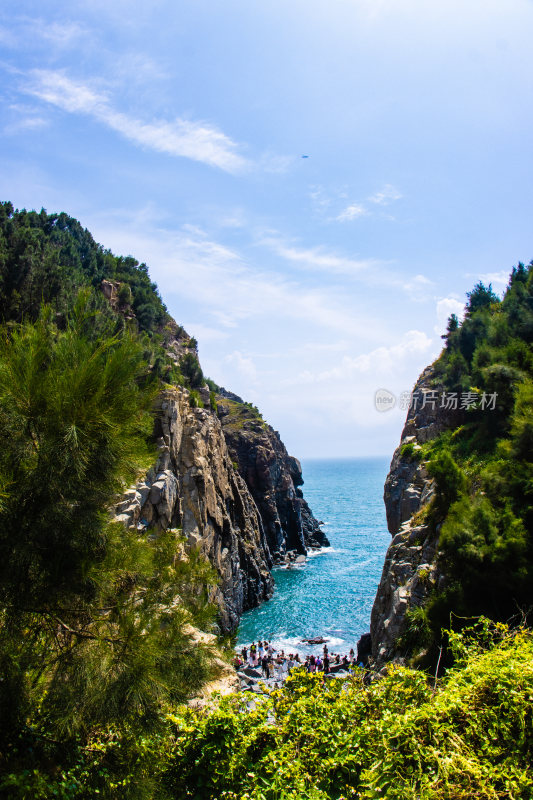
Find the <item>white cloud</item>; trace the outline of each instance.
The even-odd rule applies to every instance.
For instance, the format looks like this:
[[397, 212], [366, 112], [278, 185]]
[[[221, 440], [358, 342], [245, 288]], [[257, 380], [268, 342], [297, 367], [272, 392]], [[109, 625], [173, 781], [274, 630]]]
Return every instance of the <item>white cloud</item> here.
[[393, 186], [391, 184], [387, 184], [383, 189], [368, 198], [369, 202], [380, 205], [388, 205], [393, 202], [402, 198], [402, 194]]
[[[376, 323], [362, 309], [356, 313], [346, 300], [345, 291], [339, 292], [324, 286], [309, 288], [304, 280], [290, 279], [281, 271], [265, 271], [248, 261], [237, 251], [209, 238], [202, 230], [194, 229], [171, 231], [162, 229], [150, 222], [152, 211], [148, 215], [134, 216], [125, 223], [122, 214], [108, 214], [105, 220], [97, 219], [87, 221], [96, 238], [117, 253], [134, 253], [136, 258], [147, 263], [167, 302], [171, 302], [172, 296], [179, 297], [181, 305], [188, 300], [201, 304], [203, 312], [226, 330], [234, 329], [244, 321], [277, 320], [276, 325], [290, 321], [311, 324], [314, 330], [326, 329], [338, 332], [343, 336], [361, 336], [366, 340], [376, 333]], [[332, 265], [341, 268], [334, 260]]]
[[71, 46], [87, 35], [87, 30], [76, 22], [63, 22], [65, 23], [52, 22], [42, 19], [31, 20], [32, 31], [35, 35], [39, 35], [45, 40], [57, 47], [64, 48]]
[[454, 313], [460, 320], [464, 313], [465, 304], [457, 299], [455, 296], [439, 299], [436, 305], [436, 312], [437, 322], [434, 328], [436, 334], [440, 336], [445, 332], [448, 318]]
[[412, 278], [405, 281], [400, 282], [403, 289], [409, 296], [409, 298], [415, 302], [425, 302], [428, 298], [428, 289], [433, 285], [432, 281], [422, 274], [418, 274]]
[[[313, 186], [309, 196], [317, 213], [324, 216], [326, 212], [330, 213], [335, 209], [332, 215], [327, 217], [329, 222], [349, 222], [376, 213], [372, 206], [387, 206], [404, 196], [392, 184], [386, 184], [383, 189], [367, 197], [365, 201], [358, 200], [346, 203], [352, 192], [346, 186], [341, 190], [334, 190], [330, 197], [322, 186]], [[388, 219], [393, 220], [393, 216], [387, 216]], [[341, 201], [342, 205], [338, 211]]]
[[252, 357], [243, 355], [240, 351], [235, 351], [224, 358], [225, 363], [232, 366], [237, 372], [249, 381], [253, 383], [257, 382], [257, 369]]
[[38, 116], [27, 116], [21, 118], [17, 121], [4, 127], [3, 132], [8, 135], [15, 135], [24, 131], [31, 131], [43, 128], [49, 126], [49, 121], [42, 117]]
[[369, 353], [360, 355], [354, 358], [344, 357], [343, 366], [351, 372], [357, 372], [377, 374], [385, 374], [397, 371], [406, 359], [413, 355], [427, 353], [432, 345], [432, 341], [423, 331], [415, 330], [410, 330], [402, 335], [400, 341], [389, 346], [383, 346], [376, 348]]
[[358, 355], [354, 357], [345, 355], [338, 364], [330, 369], [317, 372], [313, 372], [308, 369], [302, 371], [294, 378], [287, 380], [287, 385], [295, 385], [319, 383], [330, 383], [334, 381], [349, 381], [355, 375], [379, 376], [388, 377], [404, 370], [406, 362], [414, 356], [418, 356], [430, 352], [434, 342], [425, 332], [417, 330], [409, 330], [403, 334], [399, 341], [394, 344], [381, 346], [369, 352]]
[[351, 204], [346, 207], [336, 218], [337, 221], [343, 222], [352, 220], [368, 214], [368, 211], [362, 205], [358, 204]]
[[377, 267], [382, 263], [375, 259], [355, 259], [342, 256], [329, 252], [321, 247], [303, 248], [287, 245], [280, 240], [272, 237], [263, 239], [261, 243], [271, 247], [277, 255], [303, 268], [345, 275], [351, 275], [369, 270]]
[[125, 137], [136, 144], [173, 156], [189, 158], [233, 173], [241, 171], [248, 165], [248, 161], [236, 152], [237, 144], [216, 128], [206, 123], [192, 121], [178, 118], [173, 121], [157, 120], [153, 122], [144, 122], [114, 109], [106, 95], [83, 84], [77, 83], [58, 71], [34, 70], [32, 74], [33, 82], [27, 89], [29, 93], [67, 112], [87, 114]]
[[26, 130], [34, 130], [45, 127], [49, 124], [48, 120], [39, 114], [38, 110], [30, 106], [19, 104], [13, 104], [9, 106], [9, 111], [13, 112], [15, 119], [10, 123], [6, 124], [2, 131], [8, 135], [14, 135]]
[[498, 272], [491, 272], [476, 276], [481, 282], [487, 286], [491, 283], [494, 290], [499, 291], [506, 287], [509, 281], [510, 271], [507, 270], [503, 270]]

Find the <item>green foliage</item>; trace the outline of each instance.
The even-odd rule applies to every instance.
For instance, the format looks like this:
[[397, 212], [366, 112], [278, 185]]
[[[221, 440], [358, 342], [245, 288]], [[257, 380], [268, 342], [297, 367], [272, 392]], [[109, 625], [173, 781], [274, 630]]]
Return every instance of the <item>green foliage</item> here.
[[138, 729], [127, 724], [96, 730], [85, 743], [78, 743], [53, 771], [41, 768], [47, 757], [57, 759], [60, 746], [48, 737], [40, 740], [25, 733], [8, 747], [10, 767], [24, 764], [24, 769], [5, 769], [0, 779], [0, 792], [14, 799], [59, 797], [63, 800], [83, 800], [94, 797], [163, 800], [302, 800], [341, 800], [384, 797], [400, 800], [455, 800], [525, 798], [533, 793], [533, 644], [531, 632], [525, 629], [512, 630], [483, 618], [461, 632], [447, 632], [456, 663], [438, 682], [419, 671], [391, 666], [386, 677], [365, 686], [363, 670], [346, 679], [325, 681], [321, 675], [295, 670], [281, 688], [254, 699], [253, 708], [246, 707], [251, 695], [227, 696], [203, 711], [177, 707], [162, 716], [162, 727], [140, 735]]
[[64, 332], [56, 330], [48, 308], [35, 324], [26, 323], [3, 332], [0, 342], [0, 424], [5, 445], [0, 454], [0, 474], [5, 493], [0, 530], [0, 597], [6, 605], [25, 594], [29, 608], [61, 597], [65, 587], [76, 586], [81, 598], [94, 590], [86, 575], [87, 565], [102, 553], [102, 511], [126, 480], [130, 480], [139, 464], [148, 466], [154, 455], [145, 443], [152, 424], [149, 409], [154, 394], [148, 383], [141, 389], [141, 378], [147, 371], [138, 345], [130, 335], [94, 337], [94, 315], [86, 306], [87, 294], [81, 294]]
[[484, 622], [474, 630], [449, 635], [458, 662], [435, 687], [423, 672], [390, 666], [387, 677], [365, 687], [360, 670], [350, 679], [323, 681], [322, 677], [295, 671], [280, 690], [256, 701], [254, 710], [246, 711], [244, 696], [225, 699], [210, 713], [173, 715], [175, 741], [164, 778], [171, 797], [236, 800], [296, 800], [302, 798], [337, 800], [384, 797], [409, 800], [526, 797], [533, 791], [533, 718], [530, 711], [533, 694], [533, 645], [530, 632], [522, 630], [512, 633]]
[[[497, 395], [495, 409], [480, 408], [458, 417], [458, 425], [424, 446], [430, 474], [435, 478], [436, 497], [426, 518], [439, 530], [439, 565], [446, 579], [444, 586], [432, 589], [424, 611], [434, 639], [432, 653], [437, 654], [441, 628], [453, 613], [466, 616], [483, 612], [498, 620], [506, 620], [521, 608], [530, 608], [533, 602], [533, 544], [530, 537], [533, 526], [533, 349], [533, 269], [520, 264], [514, 269], [502, 302], [495, 297], [491, 289], [478, 284], [470, 295], [464, 323], [449, 323], [444, 351], [434, 367], [447, 391], [474, 390]], [[414, 630], [410, 620], [404, 641]]]
[[237, 402], [228, 398], [223, 398], [224, 406], [227, 406], [229, 413], [222, 418], [222, 423], [225, 430], [236, 433], [242, 430], [252, 430], [257, 431], [266, 428], [266, 423], [263, 418], [257, 407], [250, 403], [245, 403]]
[[406, 614], [404, 631], [398, 642], [398, 646], [410, 653], [417, 652], [423, 650], [433, 642], [433, 633], [427, 608], [419, 606], [414, 606], [408, 610]]
[[434, 503], [437, 515], [443, 516], [447, 511], [450, 505], [456, 501], [461, 493], [466, 489], [466, 477], [454, 460], [448, 449], [442, 449], [429, 461], [428, 468], [429, 474], [435, 479], [436, 493], [435, 503]]
[[189, 393], [189, 404], [191, 408], [203, 408], [204, 406], [203, 402], [197, 390], [193, 389]]
[[499, 303], [499, 299], [496, 294], [492, 291], [492, 286], [485, 287], [482, 282], [478, 282], [471, 292], [467, 293], [468, 301], [466, 309], [467, 314], [471, 315], [482, 309], [489, 307], [492, 304]]
[[89, 232], [76, 220], [63, 213], [48, 215], [44, 209], [39, 212], [15, 211], [11, 203], [0, 203], [0, 321], [29, 319], [35, 321], [39, 314], [42, 302], [47, 303], [62, 314], [69, 308], [72, 298], [81, 286], [91, 286], [98, 290], [103, 279], [119, 281], [122, 285], [119, 291], [119, 303], [132, 306], [140, 330], [152, 334], [167, 321], [168, 316], [155, 285], [150, 279], [146, 265], [141, 264], [131, 257], [117, 257], [97, 244]]
[[205, 383], [203, 373], [197, 358], [193, 353], [187, 353], [180, 358], [179, 365], [180, 371], [186, 381], [187, 386], [192, 389], [197, 389], [202, 387]]
[[[110, 521], [108, 509], [132, 479], [154, 462], [152, 442], [154, 389], [139, 339], [125, 331], [116, 335], [92, 308], [90, 292], [82, 292], [60, 330], [49, 307], [45, 307], [37, 321], [11, 325], [0, 331], [0, 529], [0, 772], [11, 797], [92, 797], [100, 784], [91, 771], [92, 791], [79, 788], [85, 784], [75, 765], [78, 752], [85, 765], [92, 741], [105, 741], [111, 726], [120, 741], [129, 741], [128, 752], [139, 748], [142, 735], [161, 728], [163, 711], [197, 691], [212, 671], [211, 647], [197, 642], [190, 623], [206, 628], [214, 614], [206, 596], [215, 582], [212, 569], [195, 553], [185, 558], [182, 539], [172, 530], [147, 538]], [[116, 764], [108, 744], [102, 775], [118, 777], [135, 765]], [[54, 776], [60, 765], [66, 776], [72, 768], [77, 776], [58, 786]]]
[[118, 292], [118, 301], [121, 306], [125, 306], [130, 305], [133, 301], [133, 295], [130, 286], [127, 284], [122, 284]]
[[420, 447], [416, 447], [413, 442], [406, 442], [400, 449], [400, 456], [405, 459], [409, 461], [417, 461], [421, 460], [422, 456], [422, 450]]

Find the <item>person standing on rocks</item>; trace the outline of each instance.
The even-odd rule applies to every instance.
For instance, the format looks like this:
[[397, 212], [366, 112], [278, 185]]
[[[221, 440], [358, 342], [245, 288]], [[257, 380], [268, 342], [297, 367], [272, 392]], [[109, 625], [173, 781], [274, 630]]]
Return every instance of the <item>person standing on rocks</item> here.
[[266, 680], [269, 676], [269, 661], [268, 657], [265, 653], [261, 660], [261, 662], [262, 672]]

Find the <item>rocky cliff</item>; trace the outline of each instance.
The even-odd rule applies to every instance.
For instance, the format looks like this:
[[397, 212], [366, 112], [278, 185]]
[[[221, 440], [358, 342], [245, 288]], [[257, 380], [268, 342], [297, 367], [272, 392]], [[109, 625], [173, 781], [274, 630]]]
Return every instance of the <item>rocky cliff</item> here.
[[330, 545], [327, 538], [313, 516], [300, 488], [303, 484], [301, 465], [297, 459], [289, 455], [277, 431], [266, 424], [257, 410], [230, 393], [225, 392], [218, 397], [217, 410], [231, 457], [245, 481], [256, 504], [262, 521], [269, 549], [275, 562], [282, 561], [290, 550], [305, 556], [308, 548], [317, 548]]
[[[156, 428], [159, 450], [158, 461], [139, 484], [129, 490], [116, 509], [117, 518], [131, 528], [151, 534], [162, 528], [181, 530], [189, 548], [200, 548], [221, 578], [213, 597], [218, 606], [221, 629], [227, 632], [235, 630], [242, 613], [269, 598], [273, 591], [272, 566], [296, 555], [306, 555], [307, 549], [330, 545], [301, 493], [303, 481], [300, 463], [288, 454], [277, 432], [267, 425], [257, 409], [232, 392], [218, 387], [218, 394], [206, 383], [198, 359], [197, 341], [166, 314], [164, 325], [160, 327], [161, 349], [151, 369], [171, 384], [176, 377], [190, 388], [172, 388], [162, 394]], [[128, 300], [128, 292], [119, 281], [103, 280], [100, 288], [114, 311], [135, 325], [137, 320]]]
[[371, 615], [372, 663], [378, 669], [391, 660], [401, 660], [404, 651], [399, 640], [406, 628], [406, 614], [424, 602], [433, 587], [444, 579], [437, 570], [436, 561], [439, 534], [424, 519], [423, 511], [434, 496], [434, 483], [428, 473], [423, 457], [423, 446], [449, 427], [459, 423], [461, 412], [448, 410], [442, 407], [442, 388], [435, 385], [434, 371], [431, 366], [423, 371], [412, 392], [413, 401], [408, 412], [400, 443], [393, 456], [384, 490], [384, 498], [388, 527], [393, 539], [387, 551], [382, 574]]
[[[288, 454], [277, 432], [265, 423], [256, 408], [224, 389], [214, 398], [206, 384], [193, 393], [182, 387], [169, 388], [160, 397], [155, 433], [159, 450], [157, 462], [138, 484], [130, 489], [115, 509], [116, 518], [130, 528], [155, 536], [160, 529], [174, 529], [186, 538], [187, 548], [199, 548], [218, 573], [219, 583], [211, 596], [219, 609], [220, 628], [225, 632], [235, 631], [242, 613], [270, 597], [273, 590], [272, 567], [293, 553], [305, 554], [309, 548], [329, 545], [299, 488], [303, 483], [300, 463]], [[197, 356], [196, 341], [172, 321], [167, 327], [165, 346], [167, 357], [178, 368], [184, 355]]]
[[157, 463], [136, 486], [131, 488], [116, 509], [117, 519], [131, 528], [154, 536], [161, 529], [177, 529], [185, 536], [188, 548], [199, 548], [215, 568], [221, 581], [211, 597], [218, 604], [221, 629], [226, 632], [234, 630], [243, 612], [271, 596], [274, 585], [270, 572], [272, 560], [260, 517], [253, 499], [229, 456], [221, 426], [217, 417], [209, 410], [191, 407], [187, 389], [173, 388], [161, 394], [156, 430], [159, 453]]

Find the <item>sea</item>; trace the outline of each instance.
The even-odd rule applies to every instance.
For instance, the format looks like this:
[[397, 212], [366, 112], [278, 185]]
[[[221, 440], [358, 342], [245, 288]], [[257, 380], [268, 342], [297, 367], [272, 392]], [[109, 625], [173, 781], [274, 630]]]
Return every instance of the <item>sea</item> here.
[[243, 615], [237, 634], [237, 648], [265, 639], [272, 642], [274, 647], [287, 653], [316, 654], [322, 652], [323, 644], [307, 645], [301, 640], [318, 637], [326, 638], [330, 653], [348, 654], [362, 634], [369, 631], [371, 610], [383, 568], [385, 554], [391, 539], [387, 529], [383, 496], [383, 488], [390, 462], [388, 458], [359, 458], [361, 459], [323, 460], [308, 459], [302, 462], [305, 497], [315, 517], [322, 522], [331, 546], [311, 553], [303, 566], [274, 568], [275, 589], [272, 599]]

